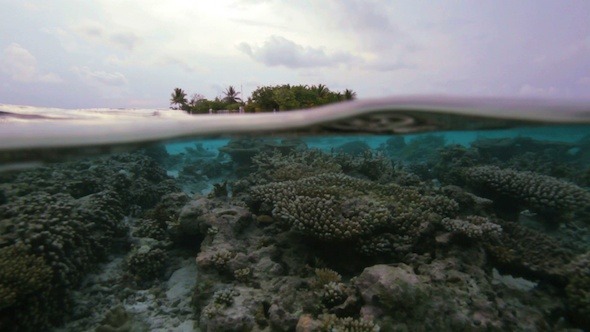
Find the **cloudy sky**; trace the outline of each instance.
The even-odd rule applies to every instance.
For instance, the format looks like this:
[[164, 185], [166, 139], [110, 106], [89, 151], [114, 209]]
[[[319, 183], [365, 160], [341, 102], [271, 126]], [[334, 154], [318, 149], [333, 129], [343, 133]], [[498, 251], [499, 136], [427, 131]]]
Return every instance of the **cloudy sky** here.
[[353, 89], [362, 98], [401, 94], [436, 94], [576, 98], [590, 98], [590, 1], [519, 0], [414, 1], [308, 0], [292, 1], [270, 0], [161, 1], [151, 0], [41, 0], [37, 1], [0, 0], [0, 103], [72, 108], [85, 107], [169, 107], [170, 92], [176, 87], [211, 98], [221, 95], [225, 87], [233, 85], [247, 97], [257, 86], [281, 84], [325, 84], [333, 90]]

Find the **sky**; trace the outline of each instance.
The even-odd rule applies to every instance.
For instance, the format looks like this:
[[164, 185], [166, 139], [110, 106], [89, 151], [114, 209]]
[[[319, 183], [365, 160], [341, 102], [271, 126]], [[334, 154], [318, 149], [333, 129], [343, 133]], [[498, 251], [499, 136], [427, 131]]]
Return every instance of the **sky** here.
[[292, 1], [270, 0], [161, 1], [151, 0], [29, 0], [0, 0], [0, 103], [69, 108], [115, 107], [119, 108], [168, 108], [173, 88], [180, 87], [190, 95], [197, 93], [211, 99], [221, 95], [230, 84], [247, 97], [259, 86], [286, 84], [325, 84], [332, 90], [353, 89], [360, 99], [395, 95], [426, 94], [590, 99], [590, 1], [518, 0], [439, 1], [305, 0]]

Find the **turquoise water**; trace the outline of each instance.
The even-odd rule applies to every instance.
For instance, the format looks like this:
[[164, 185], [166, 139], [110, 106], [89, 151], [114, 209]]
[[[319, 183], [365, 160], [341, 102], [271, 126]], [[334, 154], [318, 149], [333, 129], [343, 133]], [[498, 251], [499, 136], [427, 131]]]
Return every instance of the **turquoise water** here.
[[[158, 141], [122, 152], [104, 148], [88, 157], [88, 151], [57, 152], [48, 164], [26, 169], [0, 172], [0, 331], [369, 331], [435, 330], [440, 331], [549, 330], [588, 329], [590, 325], [590, 125], [518, 126], [501, 130], [435, 131], [402, 135], [322, 134], [223, 135]], [[14, 151], [0, 151], [4, 162], [25, 156]]]
[[[403, 135], [408, 142], [418, 137], [433, 135], [444, 137], [447, 144], [456, 144], [467, 146], [474, 141], [481, 138], [503, 138], [526, 137], [538, 140], [569, 142], [574, 142], [579, 140], [589, 134], [589, 126], [578, 125], [580, 126], [555, 126], [548, 130], [547, 127], [526, 127], [497, 130], [475, 131], [438, 131], [434, 133], [411, 134]], [[372, 148], [377, 148], [391, 136], [387, 135], [363, 135], [341, 136], [333, 135], [335, 136], [320, 136], [318, 137], [310, 136], [302, 138], [310, 148], [315, 148], [324, 150], [328, 150], [335, 145], [357, 140], [365, 141]], [[227, 144], [230, 138], [219, 138], [215, 139], [195, 139], [184, 142], [170, 143], [166, 145], [167, 151], [172, 154], [183, 153], [186, 147], [191, 147], [196, 144], [202, 144], [204, 148], [209, 149], [213, 151]]]

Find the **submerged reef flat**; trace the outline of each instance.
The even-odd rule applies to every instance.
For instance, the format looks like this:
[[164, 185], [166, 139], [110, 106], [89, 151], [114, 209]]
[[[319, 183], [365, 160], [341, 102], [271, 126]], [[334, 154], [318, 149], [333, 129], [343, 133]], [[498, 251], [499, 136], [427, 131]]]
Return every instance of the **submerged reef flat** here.
[[558, 143], [523, 137], [483, 138], [461, 145], [450, 144], [440, 135], [423, 135], [408, 139], [402, 136], [364, 140], [344, 139], [340, 143], [313, 149], [305, 138], [233, 138], [220, 148], [209, 148], [204, 139], [180, 152], [160, 144], [139, 151], [44, 166], [30, 170], [0, 174], [0, 331], [417, 331], [589, 330], [590, 318], [590, 139]]

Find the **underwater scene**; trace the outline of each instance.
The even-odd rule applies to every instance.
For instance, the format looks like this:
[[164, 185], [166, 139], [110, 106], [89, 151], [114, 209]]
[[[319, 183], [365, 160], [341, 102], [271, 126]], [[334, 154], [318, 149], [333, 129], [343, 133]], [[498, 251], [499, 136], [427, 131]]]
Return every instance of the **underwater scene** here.
[[238, 135], [154, 142], [139, 149], [52, 162], [35, 167], [0, 172], [0, 331], [420, 331], [590, 331], [590, 126], [548, 125], [497, 130], [447, 131], [392, 135]]

